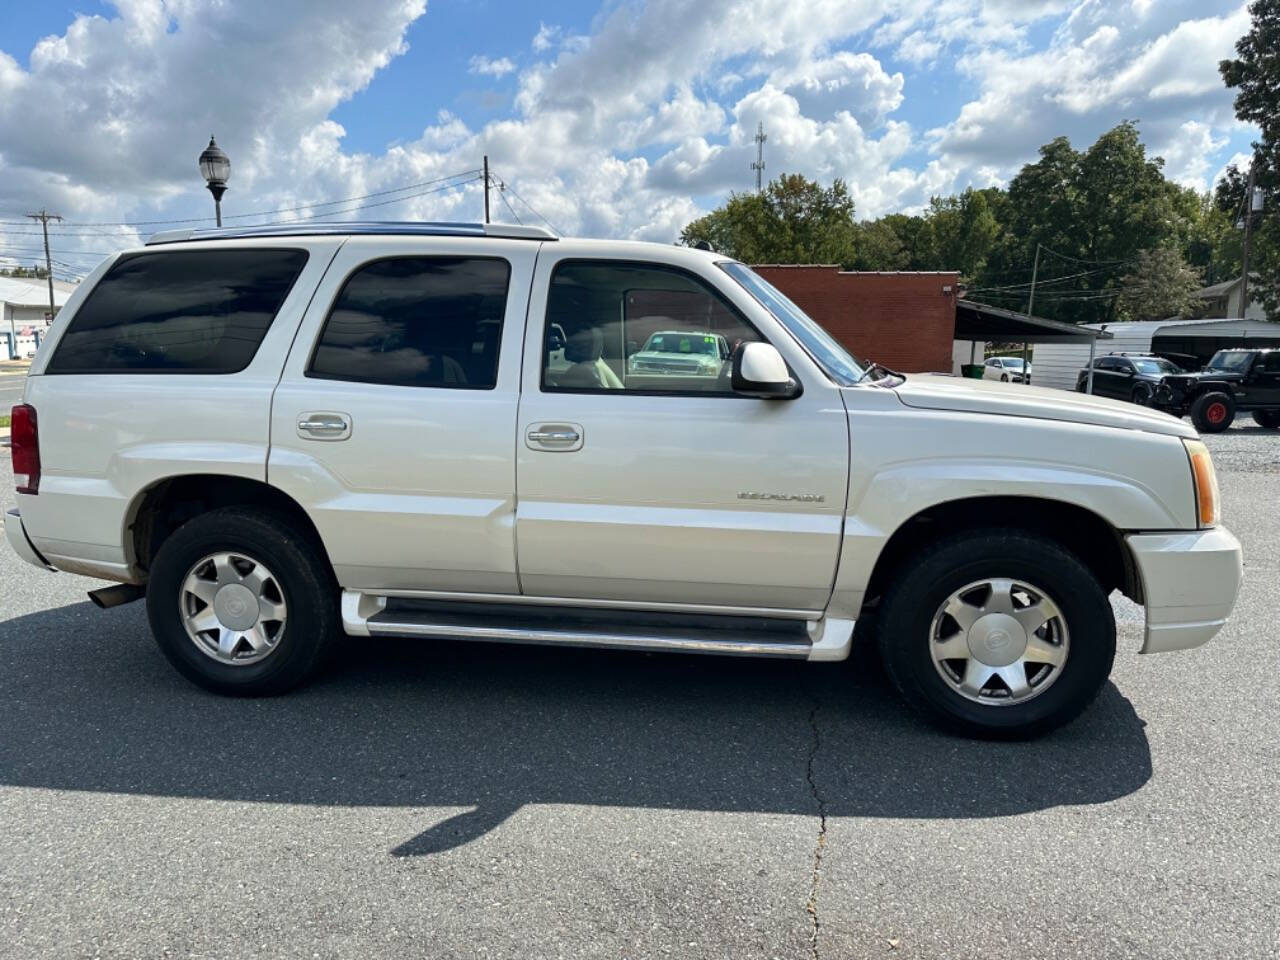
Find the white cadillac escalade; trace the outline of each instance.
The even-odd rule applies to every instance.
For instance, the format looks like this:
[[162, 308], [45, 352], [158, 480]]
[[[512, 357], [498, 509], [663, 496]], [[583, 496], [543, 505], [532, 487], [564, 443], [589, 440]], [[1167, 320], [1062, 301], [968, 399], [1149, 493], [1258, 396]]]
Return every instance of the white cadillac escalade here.
[[[1209, 455], [1192, 428], [1165, 414], [1078, 394], [938, 377], [904, 377], [856, 359], [750, 268], [710, 252], [653, 244], [560, 239], [539, 229], [494, 224], [313, 224], [167, 233], [105, 262], [74, 292], [39, 352], [11, 422], [17, 505], [4, 524], [10, 545], [33, 565], [119, 582], [92, 595], [103, 606], [143, 597], [160, 650], [189, 680], [225, 694], [277, 694], [309, 678], [335, 635], [455, 638], [836, 661], [847, 656], [860, 617], [905, 698], [953, 729], [986, 736], [1031, 736], [1066, 722], [1083, 710], [1108, 678], [1117, 642], [1109, 594], [1116, 589], [1146, 606], [1145, 652], [1175, 651], [1207, 642], [1229, 617], [1241, 576], [1240, 545], [1219, 523], [1218, 491]], [[714, 370], [651, 369], [627, 360], [657, 333], [727, 345]]]

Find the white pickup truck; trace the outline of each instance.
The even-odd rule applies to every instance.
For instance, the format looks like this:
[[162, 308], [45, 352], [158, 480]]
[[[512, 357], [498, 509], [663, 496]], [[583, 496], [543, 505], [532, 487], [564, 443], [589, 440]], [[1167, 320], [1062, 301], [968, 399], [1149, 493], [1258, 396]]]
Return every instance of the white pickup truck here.
[[[23, 558], [38, 566], [119, 582], [90, 595], [104, 607], [144, 596], [161, 651], [193, 682], [231, 695], [280, 693], [310, 676], [335, 635], [473, 639], [835, 661], [848, 656], [856, 620], [867, 618], [891, 677], [909, 701], [954, 730], [984, 736], [1035, 736], [1078, 715], [1108, 679], [1117, 641], [1109, 594], [1116, 589], [1146, 606], [1145, 653], [1195, 647], [1215, 635], [1231, 612], [1241, 576], [1240, 545], [1219, 523], [1218, 489], [1209, 455], [1192, 428], [1160, 412], [1077, 394], [938, 377], [900, 376], [856, 359], [750, 268], [710, 252], [653, 244], [562, 239], [530, 227], [435, 224], [310, 224], [167, 233], [101, 264], [70, 298], [35, 360], [11, 425], [17, 508], [6, 517], [6, 539]], [[626, 360], [654, 334], [683, 331], [729, 345], [716, 370], [650, 372]]]

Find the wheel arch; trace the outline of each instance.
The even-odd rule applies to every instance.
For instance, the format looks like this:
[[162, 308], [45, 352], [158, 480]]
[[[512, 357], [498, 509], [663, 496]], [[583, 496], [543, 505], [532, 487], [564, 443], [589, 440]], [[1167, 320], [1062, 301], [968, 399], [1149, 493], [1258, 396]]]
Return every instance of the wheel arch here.
[[230, 506], [254, 506], [264, 508], [285, 518], [312, 540], [332, 573], [332, 564], [318, 530], [302, 506], [288, 494], [264, 481], [224, 474], [183, 474], [158, 480], [138, 493], [126, 514], [124, 543], [129, 551], [129, 565], [139, 569], [144, 580], [149, 574], [151, 562], [164, 541], [188, 519], [210, 510]]
[[1067, 501], [1020, 495], [996, 495], [959, 498], [935, 503], [916, 512], [897, 527], [884, 544], [872, 568], [863, 599], [863, 609], [875, 607], [894, 573], [919, 549], [941, 537], [975, 530], [992, 528], [1021, 530], [1051, 539], [1075, 554], [1088, 566], [1108, 593], [1116, 588], [1136, 602], [1142, 603], [1142, 584], [1134, 558], [1120, 531], [1097, 512]]

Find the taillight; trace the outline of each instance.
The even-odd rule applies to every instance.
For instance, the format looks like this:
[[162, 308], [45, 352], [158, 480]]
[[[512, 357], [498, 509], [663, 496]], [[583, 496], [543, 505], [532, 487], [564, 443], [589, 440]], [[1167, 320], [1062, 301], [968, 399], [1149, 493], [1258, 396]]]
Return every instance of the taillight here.
[[31, 405], [20, 404], [12, 407], [10, 430], [12, 466], [17, 493], [38, 494], [41, 469], [36, 411]]

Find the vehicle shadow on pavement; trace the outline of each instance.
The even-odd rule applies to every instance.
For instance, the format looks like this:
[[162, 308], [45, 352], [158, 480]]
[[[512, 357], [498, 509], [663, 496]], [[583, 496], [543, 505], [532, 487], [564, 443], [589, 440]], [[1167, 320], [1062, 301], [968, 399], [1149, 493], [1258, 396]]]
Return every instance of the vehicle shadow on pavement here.
[[1083, 719], [1036, 743], [985, 743], [946, 736], [908, 714], [878, 673], [849, 666], [422, 641], [346, 640], [327, 673], [311, 686], [280, 698], [237, 700], [210, 695], [189, 685], [170, 668], [150, 639], [140, 604], [102, 612], [82, 603], [0, 622], [0, 785], [227, 800], [351, 806], [451, 806], [471, 809], [427, 828], [390, 852], [402, 857], [452, 849], [493, 830], [524, 804], [543, 803], [813, 815], [818, 807], [806, 776], [811, 755], [828, 816], [955, 818], [1007, 816], [1061, 805], [1102, 803], [1135, 792], [1151, 777], [1151, 758], [1142, 720], [1111, 683]]

